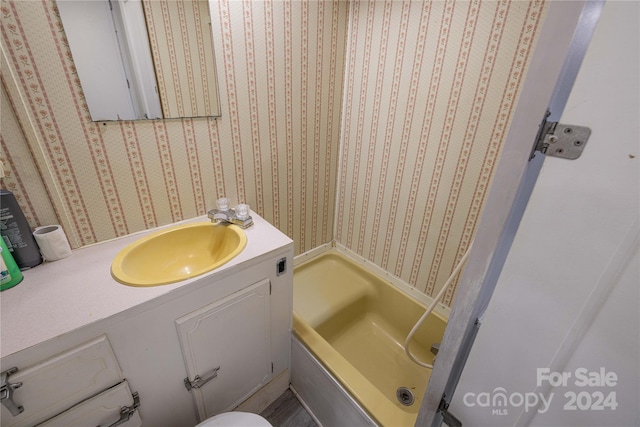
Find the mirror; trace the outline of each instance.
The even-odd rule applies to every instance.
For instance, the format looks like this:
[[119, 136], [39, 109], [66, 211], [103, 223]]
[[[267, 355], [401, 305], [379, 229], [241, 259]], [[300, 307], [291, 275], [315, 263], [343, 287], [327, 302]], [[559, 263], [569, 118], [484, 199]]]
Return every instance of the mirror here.
[[57, 5], [87, 103], [93, 121], [130, 120], [194, 117], [220, 117], [220, 109], [209, 5], [208, 0], [58, 0]]

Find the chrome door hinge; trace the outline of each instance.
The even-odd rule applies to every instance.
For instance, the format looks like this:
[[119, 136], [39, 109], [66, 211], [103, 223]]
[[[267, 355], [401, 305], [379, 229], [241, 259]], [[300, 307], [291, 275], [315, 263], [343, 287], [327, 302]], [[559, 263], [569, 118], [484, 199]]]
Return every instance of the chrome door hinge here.
[[14, 390], [20, 388], [23, 384], [20, 382], [12, 383], [8, 380], [10, 376], [18, 372], [18, 368], [13, 367], [1, 373], [0, 386], [0, 401], [10, 412], [15, 417], [24, 411], [23, 406], [16, 404], [13, 399], [13, 394]]
[[185, 388], [189, 391], [194, 388], [197, 389], [201, 388], [203, 385], [217, 377], [217, 374], [220, 369], [220, 365], [202, 375], [202, 377], [198, 375], [191, 381], [187, 376], [184, 381]]
[[448, 411], [449, 406], [449, 402], [447, 402], [445, 398], [446, 397], [443, 393], [443, 396], [441, 400], [438, 408], [438, 412], [440, 412], [442, 416], [443, 422], [450, 427], [462, 427], [462, 422], [459, 420]]
[[547, 111], [543, 120], [530, 158], [534, 158], [537, 151], [549, 156], [573, 160], [578, 158], [582, 153], [591, 133], [590, 128], [583, 126], [567, 125], [556, 122], [549, 122], [545, 119], [551, 114]]
[[131, 406], [125, 406], [121, 407], [120, 412], [120, 418], [113, 423], [106, 427], [115, 427], [122, 424], [126, 423], [134, 414], [140, 405], [140, 400], [138, 392], [132, 393], [133, 403]]

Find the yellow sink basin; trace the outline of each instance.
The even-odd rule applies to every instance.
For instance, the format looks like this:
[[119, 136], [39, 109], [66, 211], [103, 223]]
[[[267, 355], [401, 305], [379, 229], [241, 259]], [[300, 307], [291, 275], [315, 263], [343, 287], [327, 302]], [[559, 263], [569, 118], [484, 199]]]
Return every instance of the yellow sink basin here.
[[225, 264], [239, 254], [245, 248], [247, 239], [245, 233], [236, 225], [215, 225], [210, 222], [201, 222], [182, 225], [165, 229], [146, 236], [129, 245], [119, 252], [112, 263], [111, 270], [113, 277], [120, 283], [131, 286], [154, 286], [172, 283], [201, 275]]

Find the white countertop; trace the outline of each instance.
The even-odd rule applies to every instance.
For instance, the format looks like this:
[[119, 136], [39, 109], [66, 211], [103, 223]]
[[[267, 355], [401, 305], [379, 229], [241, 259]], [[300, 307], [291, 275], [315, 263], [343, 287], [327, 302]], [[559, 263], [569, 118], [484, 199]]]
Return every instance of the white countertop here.
[[75, 250], [70, 257], [54, 262], [46, 262], [39, 266], [23, 272], [24, 278], [20, 284], [0, 293], [0, 357], [6, 356], [100, 320], [123, 312], [189, 285], [203, 278], [230, 270], [251, 259], [292, 244], [292, 240], [278, 230], [258, 215], [253, 212], [254, 225], [245, 230], [247, 237], [247, 246], [239, 255], [221, 267], [203, 275], [176, 283], [152, 287], [132, 287], [120, 284], [111, 277], [110, 268], [112, 260], [121, 249], [145, 235], [160, 229], [191, 222], [209, 222], [208, 218], [204, 216], [137, 233], [120, 238]]

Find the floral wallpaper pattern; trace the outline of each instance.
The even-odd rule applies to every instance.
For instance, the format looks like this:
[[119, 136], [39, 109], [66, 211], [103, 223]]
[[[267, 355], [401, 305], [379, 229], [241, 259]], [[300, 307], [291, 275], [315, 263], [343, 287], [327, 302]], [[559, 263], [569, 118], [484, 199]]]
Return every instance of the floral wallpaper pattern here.
[[[351, 4], [339, 175], [336, 241], [431, 297], [440, 290], [471, 242], [498, 156], [515, 106], [536, 35], [544, 14], [545, 3], [540, 1], [474, 1], [397, 2], [393, 1], [355, 2]], [[456, 291], [453, 285], [444, 296], [443, 303], [450, 306]]]
[[[42, 185], [51, 202], [33, 204], [32, 212], [50, 212], [49, 221], [61, 223], [75, 248], [206, 213], [217, 197], [226, 196], [234, 203], [245, 202], [295, 240], [297, 254], [332, 240], [341, 109], [339, 105], [349, 6], [348, 2], [287, 2], [215, 1], [212, 22], [223, 117], [124, 122], [91, 122], [55, 1], [1, 1], [3, 61], [2, 80], [7, 90], [7, 98], [25, 138], [6, 138], [3, 123], [3, 152], [31, 152], [37, 174], [21, 181], [22, 171], [17, 171], [3, 180], [3, 186], [12, 185], [26, 207], [30, 204], [33, 186]], [[42, 224], [37, 215], [31, 215], [32, 227]], [[3, 113], [3, 121], [12, 119]]]
[[208, 0], [184, 0], [180, 1], [166, 0], [142, 1], [151, 49], [155, 68], [164, 118], [197, 117], [218, 115], [218, 96], [215, 83], [216, 75], [215, 60], [213, 50]]
[[[246, 202], [294, 240], [298, 255], [333, 239], [430, 296], [438, 291], [471, 242], [545, 10], [544, 1], [263, 1], [212, 1], [213, 35], [223, 117], [104, 123], [91, 123], [54, 1], [29, 2], [1, 0], [3, 110], [1, 148], [7, 174], [2, 185], [15, 191], [33, 226], [54, 222], [61, 223], [75, 248], [206, 213], [223, 194], [235, 203]], [[453, 287], [442, 302], [450, 306], [456, 293]]]

